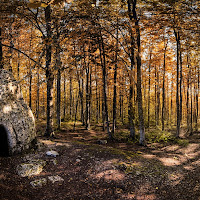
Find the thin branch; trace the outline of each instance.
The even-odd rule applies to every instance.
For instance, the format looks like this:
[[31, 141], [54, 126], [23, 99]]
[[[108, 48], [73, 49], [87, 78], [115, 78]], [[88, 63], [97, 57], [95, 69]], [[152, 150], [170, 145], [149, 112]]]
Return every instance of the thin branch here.
[[9, 48], [10, 48], [19, 52], [24, 55], [32, 61], [37, 64], [43, 69], [46, 69], [39, 64], [41, 63], [39, 63], [28, 55], [20, 50], [14, 47], [7, 45], [3, 44], [1, 45]]

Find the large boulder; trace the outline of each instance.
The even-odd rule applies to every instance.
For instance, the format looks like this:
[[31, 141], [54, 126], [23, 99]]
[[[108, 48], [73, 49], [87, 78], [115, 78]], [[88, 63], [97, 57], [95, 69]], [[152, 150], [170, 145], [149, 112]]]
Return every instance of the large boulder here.
[[11, 73], [5, 70], [0, 69], [0, 154], [6, 154], [10, 155], [21, 152], [29, 148], [32, 144], [36, 137], [35, 122], [33, 114], [30, 108], [28, 107], [23, 98], [18, 84]]

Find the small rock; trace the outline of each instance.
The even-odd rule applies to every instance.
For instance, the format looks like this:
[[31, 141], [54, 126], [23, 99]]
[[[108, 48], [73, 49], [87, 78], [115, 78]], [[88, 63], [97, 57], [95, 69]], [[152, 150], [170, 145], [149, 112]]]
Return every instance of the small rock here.
[[46, 162], [42, 160], [33, 160], [28, 163], [23, 163], [17, 166], [16, 170], [18, 174], [19, 175], [23, 177], [31, 176], [40, 174], [43, 170], [43, 168], [46, 164]]
[[46, 155], [49, 156], [55, 157], [59, 155], [59, 153], [55, 151], [51, 150], [52, 151], [48, 151], [47, 150]]
[[53, 183], [57, 182], [61, 182], [65, 180], [61, 177], [57, 175], [55, 176], [49, 176], [48, 179]]
[[136, 174], [137, 176], [142, 174], [141, 173], [140, 171], [136, 171]]
[[46, 185], [47, 181], [46, 178], [40, 178], [42, 179], [37, 179], [33, 181], [30, 182], [31, 186], [34, 187], [43, 187], [41, 186]]
[[98, 139], [97, 144], [102, 144], [103, 145], [107, 144], [107, 140], [99, 140]]
[[58, 161], [56, 160], [54, 160], [52, 161], [54, 165], [57, 165]]

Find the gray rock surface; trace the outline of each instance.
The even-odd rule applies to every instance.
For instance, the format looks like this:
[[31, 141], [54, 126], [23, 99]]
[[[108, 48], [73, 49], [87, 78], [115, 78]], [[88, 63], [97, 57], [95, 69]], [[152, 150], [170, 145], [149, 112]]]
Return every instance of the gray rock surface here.
[[30, 182], [31, 186], [35, 188], [37, 187], [41, 187], [45, 185], [46, 185], [47, 181], [47, 179], [45, 178], [40, 178], [42, 179], [37, 179], [33, 181]]
[[58, 182], [62, 182], [65, 180], [63, 178], [57, 175], [55, 176], [49, 176], [48, 179], [53, 183]]
[[22, 177], [29, 177], [31, 176], [40, 174], [43, 170], [43, 168], [46, 164], [46, 161], [42, 160], [33, 160], [27, 163], [23, 163], [17, 166], [16, 170], [19, 176], [20, 175]]
[[[21, 152], [26, 149], [30, 148], [36, 136], [35, 126], [35, 122], [34, 117], [31, 110], [27, 105], [23, 99], [19, 86], [11, 73], [5, 70], [1, 69], [0, 72], [0, 126], [6, 130], [8, 139], [8, 146], [10, 155], [17, 152]], [[1, 132], [0, 135], [1, 138]]]
[[47, 150], [46, 155], [49, 156], [55, 157], [59, 155], [59, 153], [55, 151], [51, 150], [52, 151], [48, 151]]

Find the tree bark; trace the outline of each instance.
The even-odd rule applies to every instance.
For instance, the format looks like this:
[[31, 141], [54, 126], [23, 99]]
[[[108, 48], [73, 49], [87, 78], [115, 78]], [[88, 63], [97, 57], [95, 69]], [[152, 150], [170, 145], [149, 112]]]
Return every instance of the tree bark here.
[[116, 126], [116, 122], [117, 104], [116, 100], [117, 98], [117, 85], [116, 87], [117, 81], [117, 77], [118, 61], [118, 18], [117, 21], [117, 26], [116, 41], [115, 57], [114, 61], [115, 60], [114, 76], [114, 80], [113, 95], [113, 121], [112, 134], [114, 137]]
[[139, 20], [137, 16], [136, 9], [136, 5], [137, 1], [135, 0], [128, 0], [128, 8], [130, 21], [131, 20], [135, 22], [136, 39], [137, 51], [136, 55], [137, 65], [137, 95], [138, 109], [139, 123], [140, 133], [140, 137], [139, 141], [140, 145], [145, 145], [145, 138], [144, 121], [143, 112], [142, 97], [141, 82], [142, 84], [141, 75], [141, 48], [140, 35]]
[[57, 129], [60, 130], [61, 126], [61, 114], [60, 110], [61, 106], [61, 73], [60, 66], [57, 70], [57, 96], [56, 100], [57, 104], [56, 106], [57, 120]]
[[150, 94], [151, 84], [150, 86], [151, 82], [150, 76], [151, 70], [151, 59], [152, 53], [152, 49], [150, 46], [150, 54], [149, 65], [149, 69], [148, 73], [149, 71], [148, 78], [148, 125], [147, 125], [149, 129], [150, 125]]
[[176, 137], [179, 137], [180, 133], [180, 120], [181, 122], [180, 116], [181, 118], [180, 113], [180, 91], [178, 90], [180, 90], [179, 86], [180, 88], [179, 77], [179, 70], [180, 72], [179, 65], [179, 49], [180, 51], [179, 46], [180, 38], [179, 31], [176, 31], [174, 28], [175, 39], [176, 37], [177, 49], [177, 61], [176, 72], [177, 70], [176, 74], [177, 72], [176, 87], [176, 102], [177, 120], [176, 124], [177, 122], [176, 133]]
[[107, 78], [106, 61], [105, 52], [104, 43], [101, 31], [100, 29], [99, 45], [100, 55], [102, 70], [103, 87], [104, 106], [102, 107], [104, 107], [103, 111], [104, 109], [104, 114], [105, 118], [107, 131], [109, 138], [109, 139], [113, 139], [112, 133], [111, 133], [110, 129], [110, 125], [108, 113], [107, 95]]
[[64, 97], [64, 102], [63, 115], [63, 120], [65, 120], [66, 116], [66, 74], [64, 70], [64, 79], [63, 83], [64, 89], [64, 95], [63, 93]]
[[32, 75], [31, 66], [29, 70], [31, 71], [29, 71], [30, 75], [29, 76], [29, 106], [31, 110], [32, 108]]
[[2, 29], [0, 26], [0, 69], [3, 69], [3, 55], [2, 42]]
[[167, 43], [165, 43], [165, 37], [164, 39], [164, 55], [163, 70], [163, 86], [162, 91], [163, 89], [162, 98], [162, 120], [161, 118], [162, 122], [162, 131], [164, 131], [165, 126], [164, 122], [166, 114], [165, 116], [165, 109], [166, 111], [165, 106], [165, 81], [166, 65], [166, 55]]
[[39, 109], [40, 101], [39, 103], [40, 99], [40, 95], [39, 97], [40, 93], [40, 78], [39, 67], [38, 65], [37, 72], [37, 92], [36, 107], [36, 118], [38, 119], [39, 118], [39, 114], [40, 108]]
[[54, 78], [53, 73], [51, 67], [51, 40], [52, 36], [51, 25], [51, 9], [49, 4], [45, 9], [46, 30], [47, 31], [46, 44], [46, 70], [47, 88], [47, 114], [46, 119], [47, 117], [46, 125], [46, 129], [45, 136], [49, 137], [54, 135], [53, 130], [53, 86]]

